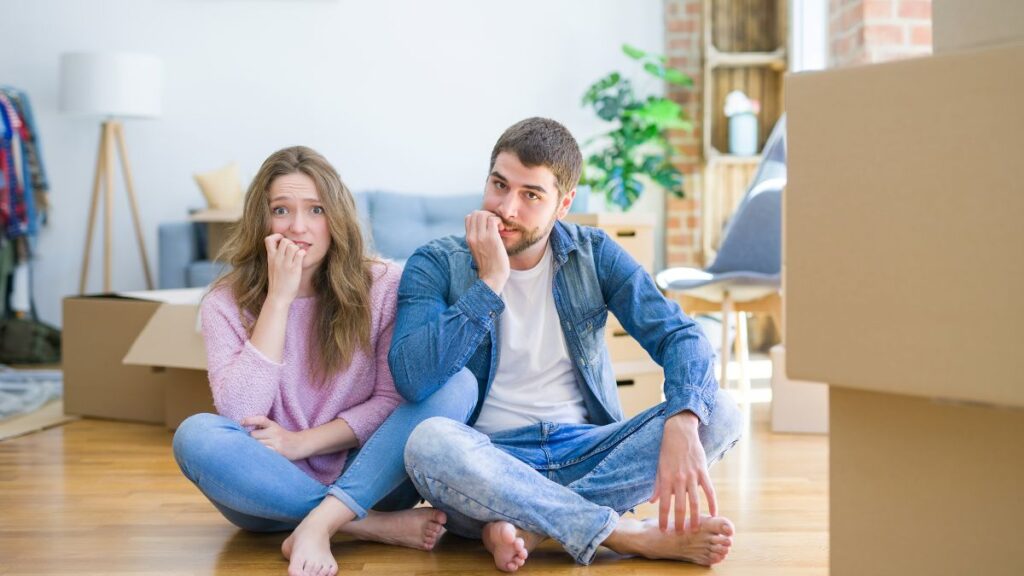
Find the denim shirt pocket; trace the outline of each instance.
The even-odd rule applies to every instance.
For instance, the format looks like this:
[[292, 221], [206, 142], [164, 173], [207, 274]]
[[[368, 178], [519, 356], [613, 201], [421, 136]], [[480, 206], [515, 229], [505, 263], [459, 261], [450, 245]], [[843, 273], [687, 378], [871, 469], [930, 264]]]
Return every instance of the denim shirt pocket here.
[[602, 304], [598, 308], [588, 311], [582, 315], [582, 319], [577, 324], [577, 334], [579, 335], [581, 347], [589, 365], [597, 364], [601, 358], [604, 342], [604, 330], [609, 312], [607, 306]]

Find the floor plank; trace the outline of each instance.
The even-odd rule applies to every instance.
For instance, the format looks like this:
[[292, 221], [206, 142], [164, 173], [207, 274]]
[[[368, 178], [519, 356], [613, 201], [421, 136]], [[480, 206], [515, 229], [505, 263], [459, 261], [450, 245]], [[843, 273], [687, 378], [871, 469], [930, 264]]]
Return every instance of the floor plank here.
[[[170, 454], [171, 433], [161, 427], [85, 419], [59, 427], [0, 442], [0, 571], [1, 575], [101, 574], [106, 575], [283, 574], [286, 566], [278, 550], [284, 535], [259, 535], [242, 532], [229, 525], [178, 471]], [[749, 433], [712, 471], [721, 512], [733, 519], [738, 531], [731, 556], [712, 571], [720, 575], [820, 575], [828, 573], [827, 440], [824, 436], [776, 435], [767, 430], [767, 404], [748, 408]], [[343, 574], [496, 574], [480, 543], [447, 535], [433, 554], [338, 538], [333, 548]], [[697, 566], [623, 558], [603, 548], [593, 567], [577, 567], [557, 545], [548, 542], [532, 554], [522, 574], [648, 574], [671, 570], [680, 574], [709, 572]], [[645, 505], [637, 511], [642, 517], [656, 514], [656, 507]]]

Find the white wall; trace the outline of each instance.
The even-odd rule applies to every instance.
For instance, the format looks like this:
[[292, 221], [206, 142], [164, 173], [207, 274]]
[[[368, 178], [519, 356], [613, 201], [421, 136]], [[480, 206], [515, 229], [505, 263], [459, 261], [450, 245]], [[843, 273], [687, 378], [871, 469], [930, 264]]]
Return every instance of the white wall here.
[[[51, 184], [52, 218], [40, 237], [35, 296], [44, 321], [60, 324], [60, 298], [76, 292], [98, 136], [98, 121], [61, 116], [57, 110], [59, 54], [66, 51], [139, 51], [157, 53], [164, 61], [164, 114], [157, 120], [127, 122], [125, 128], [154, 277], [156, 273], [156, 224], [185, 218], [187, 208], [205, 205], [190, 175], [238, 160], [247, 183], [267, 154], [285, 145], [306, 144], [330, 158], [351, 188], [442, 194], [482, 190], [490, 148], [503, 129], [521, 118], [538, 114], [562, 120], [581, 141], [602, 128], [578, 102], [588, 83], [614, 69], [632, 71], [619, 46], [625, 41], [647, 50], [664, 51], [661, 0], [524, 0], [497, 2], [466, 0], [4, 0], [4, 49], [0, 51], [0, 81], [27, 90], [32, 98]], [[117, 180], [114, 290], [143, 289], [144, 284], [121, 180]], [[101, 238], [96, 235], [89, 290], [101, 289]]]

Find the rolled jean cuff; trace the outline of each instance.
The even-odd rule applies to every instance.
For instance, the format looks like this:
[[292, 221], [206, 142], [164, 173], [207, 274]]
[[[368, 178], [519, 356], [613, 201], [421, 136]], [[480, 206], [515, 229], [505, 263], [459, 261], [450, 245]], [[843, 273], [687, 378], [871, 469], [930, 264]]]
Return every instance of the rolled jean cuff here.
[[597, 551], [600, 546], [617, 527], [619, 516], [614, 510], [608, 509], [609, 515], [607, 520], [604, 525], [594, 537], [590, 541], [584, 549], [575, 554], [575, 559], [578, 564], [585, 565], [590, 565], [593, 561]]
[[355, 514], [357, 519], [362, 519], [366, 517], [368, 512], [365, 508], [360, 505], [345, 492], [335, 485], [333, 485], [328, 488], [328, 494], [335, 497], [351, 510]]

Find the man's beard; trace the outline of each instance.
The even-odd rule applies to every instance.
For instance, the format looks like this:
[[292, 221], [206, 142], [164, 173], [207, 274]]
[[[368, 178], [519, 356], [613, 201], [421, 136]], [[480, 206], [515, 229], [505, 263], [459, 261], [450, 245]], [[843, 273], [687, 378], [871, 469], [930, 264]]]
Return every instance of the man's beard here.
[[551, 230], [557, 217], [553, 215], [550, 221], [543, 231], [539, 227], [532, 230], [526, 230], [520, 225], [508, 222], [502, 218], [502, 223], [506, 230], [511, 230], [521, 232], [521, 238], [512, 245], [505, 248], [509, 256], [515, 256], [523, 252], [541, 241]]

